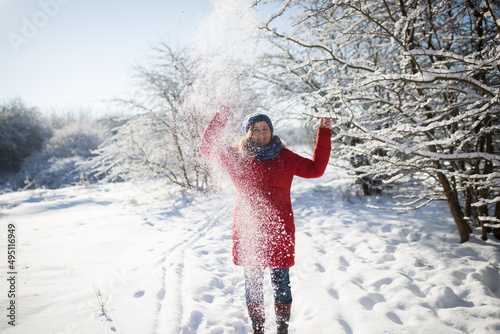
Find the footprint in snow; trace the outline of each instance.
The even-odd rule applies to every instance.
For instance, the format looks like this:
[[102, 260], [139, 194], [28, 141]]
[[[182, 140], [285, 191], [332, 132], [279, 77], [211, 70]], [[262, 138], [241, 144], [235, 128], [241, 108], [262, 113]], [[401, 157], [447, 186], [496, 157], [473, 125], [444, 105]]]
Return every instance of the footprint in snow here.
[[393, 322], [400, 325], [403, 325], [403, 323], [399, 317], [394, 313], [392, 312], [388, 312], [386, 315], [388, 319], [389, 319]]
[[211, 304], [211, 302], [212, 304], [214, 300], [214, 296], [210, 295], [204, 295], [202, 298], [202, 300], [206, 302]]
[[333, 297], [334, 299], [339, 300], [339, 295], [337, 291], [332, 288], [331, 287], [328, 291], [329, 295]]
[[165, 289], [162, 288], [159, 292], [158, 290], [157, 297], [157, 299], [161, 301], [162, 300], [165, 298]]
[[359, 299], [359, 303], [366, 309], [368, 310], [372, 310], [374, 306], [378, 303], [382, 302], [386, 302], [385, 298], [380, 294], [376, 293], [372, 293], [368, 295]]
[[136, 298], [140, 298], [144, 296], [145, 292], [146, 291], [144, 291], [142, 290], [138, 291], [132, 296]]
[[379, 280], [374, 283], [373, 284], [373, 285], [377, 291], [380, 291], [382, 287], [382, 286], [386, 285], [389, 286], [393, 281], [393, 279], [388, 277], [387, 278], [383, 278]]
[[198, 329], [200, 325], [203, 320], [204, 314], [197, 310], [193, 310], [191, 314], [188, 321], [188, 326], [193, 330], [198, 330]]
[[344, 271], [346, 271], [349, 266], [350, 268], [350, 265], [348, 261], [342, 256], [339, 259], [340, 265], [339, 270]]
[[324, 273], [325, 271], [324, 267], [320, 264], [319, 263], [315, 263], [315, 265], [317, 269], [320, 273]]
[[224, 282], [219, 278], [213, 278], [210, 283], [210, 286], [213, 287], [220, 289], [223, 289], [224, 287]]
[[340, 325], [344, 328], [346, 334], [353, 334], [353, 330], [352, 329], [347, 322], [341, 319], [339, 321]]

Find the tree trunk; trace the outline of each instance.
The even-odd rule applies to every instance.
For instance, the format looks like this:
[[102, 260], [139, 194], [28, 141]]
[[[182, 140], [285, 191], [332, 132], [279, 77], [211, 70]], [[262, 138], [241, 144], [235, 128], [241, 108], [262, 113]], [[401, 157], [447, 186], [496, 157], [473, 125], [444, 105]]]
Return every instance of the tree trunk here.
[[456, 192], [452, 189], [448, 180], [446, 176], [442, 172], [437, 172], [438, 179], [444, 191], [451, 213], [453, 217], [459, 233], [460, 237], [462, 243], [469, 240], [470, 229], [467, 224], [465, 220]]
[[[500, 202], [497, 202], [495, 208], [495, 218], [498, 220], [500, 220]], [[496, 239], [500, 240], [500, 228], [495, 228], [493, 232]]]

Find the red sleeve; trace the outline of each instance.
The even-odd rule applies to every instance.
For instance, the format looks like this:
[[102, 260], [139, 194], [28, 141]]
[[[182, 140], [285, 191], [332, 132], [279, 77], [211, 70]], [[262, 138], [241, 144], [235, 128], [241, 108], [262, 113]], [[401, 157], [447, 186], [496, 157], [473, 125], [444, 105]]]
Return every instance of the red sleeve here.
[[295, 175], [305, 178], [314, 178], [319, 177], [323, 175], [325, 171], [329, 161], [331, 150], [331, 138], [332, 130], [324, 128], [319, 128], [317, 136], [316, 144], [313, 155], [312, 160], [298, 156], [300, 160], [297, 165]]
[[221, 113], [217, 112], [210, 121], [202, 135], [199, 147], [201, 152], [212, 161], [220, 163], [220, 155], [224, 148], [224, 147], [217, 142], [222, 132], [226, 125], [227, 121], [227, 116]]

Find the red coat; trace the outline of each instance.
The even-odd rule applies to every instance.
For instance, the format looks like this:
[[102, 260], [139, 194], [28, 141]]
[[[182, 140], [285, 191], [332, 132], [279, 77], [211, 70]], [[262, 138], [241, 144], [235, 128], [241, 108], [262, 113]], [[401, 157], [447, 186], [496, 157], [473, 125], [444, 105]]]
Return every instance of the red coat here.
[[295, 228], [290, 196], [290, 191], [292, 180], [295, 175], [306, 178], [313, 178], [322, 176], [327, 166], [331, 150], [331, 130], [322, 128], [318, 130], [317, 140], [312, 160], [300, 156], [285, 148], [274, 159], [263, 161], [245, 156], [235, 147], [228, 147], [217, 144], [218, 139], [227, 122], [227, 117], [217, 112], [203, 134], [200, 145], [201, 152], [210, 159], [226, 168], [237, 190], [237, 194], [233, 224], [233, 262], [237, 265], [259, 269], [268, 267], [275, 268], [287, 268], [294, 265], [295, 245]]

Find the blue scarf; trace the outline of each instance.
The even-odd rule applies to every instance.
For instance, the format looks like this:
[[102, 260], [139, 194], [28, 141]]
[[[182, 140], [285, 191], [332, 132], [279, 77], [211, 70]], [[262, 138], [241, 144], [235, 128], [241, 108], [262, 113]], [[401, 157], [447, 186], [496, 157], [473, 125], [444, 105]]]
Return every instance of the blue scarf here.
[[249, 140], [245, 144], [246, 151], [259, 160], [263, 161], [272, 159], [276, 157], [280, 153], [282, 146], [281, 140], [278, 136], [274, 136], [274, 142], [266, 146], [260, 146], [256, 145]]

